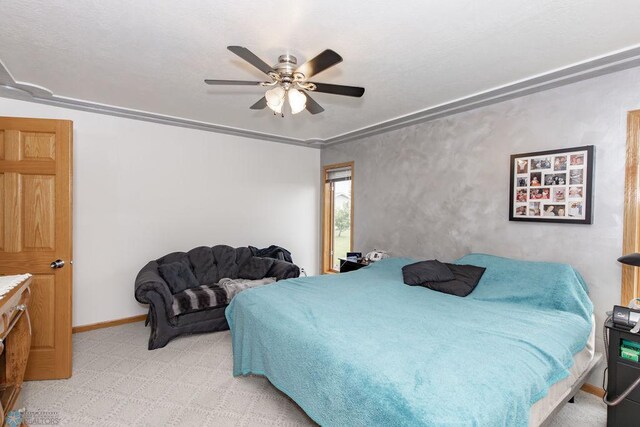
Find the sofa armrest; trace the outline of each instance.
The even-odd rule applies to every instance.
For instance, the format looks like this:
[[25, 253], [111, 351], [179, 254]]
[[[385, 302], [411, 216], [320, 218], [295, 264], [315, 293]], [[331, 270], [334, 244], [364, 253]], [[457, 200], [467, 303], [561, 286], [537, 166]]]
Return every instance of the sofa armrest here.
[[265, 276], [266, 277], [274, 277], [278, 280], [282, 280], [292, 278], [296, 278], [300, 276], [300, 269], [297, 265], [281, 260], [273, 260], [275, 261]]
[[147, 294], [150, 292], [155, 292], [160, 296], [165, 307], [162, 309], [167, 313], [169, 313], [173, 300], [173, 296], [170, 291], [169, 287], [165, 281], [158, 272], [158, 265], [156, 261], [150, 261], [138, 274], [135, 281], [135, 297], [138, 302], [146, 304], [152, 303]]

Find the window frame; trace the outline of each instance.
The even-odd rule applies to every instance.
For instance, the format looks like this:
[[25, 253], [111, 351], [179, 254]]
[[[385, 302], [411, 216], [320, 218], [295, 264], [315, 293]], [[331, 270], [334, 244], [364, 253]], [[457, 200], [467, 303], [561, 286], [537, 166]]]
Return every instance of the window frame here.
[[[623, 241], [622, 256], [640, 251], [640, 130], [640, 109], [627, 112], [627, 131], [625, 177], [624, 217], [623, 228]], [[621, 305], [626, 306], [633, 299], [638, 297], [640, 290], [640, 268], [622, 264], [621, 291]]]
[[351, 178], [350, 182], [351, 186], [350, 211], [350, 250], [353, 251], [354, 233], [354, 161], [324, 165], [322, 172], [322, 248], [321, 258], [322, 274], [328, 274], [336, 273], [340, 272], [332, 267], [333, 252], [333, 239], [334, 207], [334, 187], [327, 180], [328, 175], [330, 170], [349, 168], [351, 169]]

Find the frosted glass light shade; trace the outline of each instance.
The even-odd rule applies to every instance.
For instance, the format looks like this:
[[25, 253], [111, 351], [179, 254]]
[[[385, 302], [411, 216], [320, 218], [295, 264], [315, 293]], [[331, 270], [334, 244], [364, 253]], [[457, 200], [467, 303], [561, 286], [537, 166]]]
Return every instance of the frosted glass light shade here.
[[267, 101], [267, 105], [275, 112], [279, 114], [282, 112], [282, 108], [284, 103], [285, 91], [280, 85], [269, 90], [265, 93], [265, 97]]
[[288, 98], [291, 109], [293, 114], [297, 114], [305, 109], [307, 99], [305, 95], [300, 91], [293, 88], [288, 90]]
[[281, 114], [284, 105], [284, 101], [279, 104], [274, 106], [275, 105], [268, 104], [269, 107], [277, 114]]

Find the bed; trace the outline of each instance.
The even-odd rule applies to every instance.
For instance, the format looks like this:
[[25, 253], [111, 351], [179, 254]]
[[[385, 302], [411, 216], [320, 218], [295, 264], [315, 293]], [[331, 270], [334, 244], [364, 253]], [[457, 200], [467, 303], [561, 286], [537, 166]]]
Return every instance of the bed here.
[[487, 268], [477, 287], [468, 297], [462, 298], [403, 283], [401, 269], [416, 260], [391, 257], [351, 273], [292, 279], [246, 291], [236, 296], [227, 309], [226, 316], [231, 329], [235, 376], [254, 374], [266, 376], [272, 384], [293, 399], [313, 420], [322, 425], [347, 425], [522, 426], [542, 424], [560, 405], [569, 399], [594, 365], [592, 305], [584, 281], [574, 269], [564, 264], [527, 262], [481, 254], [472, 254], [455, 261]]

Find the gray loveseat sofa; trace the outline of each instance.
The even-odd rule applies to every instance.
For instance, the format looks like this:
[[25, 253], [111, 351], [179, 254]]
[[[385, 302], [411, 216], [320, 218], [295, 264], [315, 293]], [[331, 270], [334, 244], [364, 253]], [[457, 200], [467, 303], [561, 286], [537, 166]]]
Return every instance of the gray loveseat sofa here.
[[[135, 282], [135, 299], [141, 303], [149, 305], [149, 314], [147, 320], [151, 325], [151, 332], [148, 346], [149, 350], [163, 347], [174, 337], [184, 334], [211, 332], [229, 329], [224, 313], [228, 302], [221, 296], [215, 284], [224, 278], [253, 280], [272, 277], [278, 280], [299, 277], [300, 269], [294, 264], [276, 259], [255, 257], [248, 247], [234, 248], [223, 244], [211, 247], [199, 247], [186, 252], [175, 252], [148, 263], [139, 273]], [[176, 315], [175, 304], [181, 292], [186, 292], [194, 298], [192, 290], [203, 290], [209, 292], [212, 306], [191, 311], [187, 310]], [[185, 287], [176, 289], [174, 279], [180, 283], [187, 283]], [[178, 273], [168, 276], [174, 266], [178, 267]], [[166, 281], [164, 277], [171, 277], [171, 285]], [[209, 286], [217, 292], [209, 291]]]

